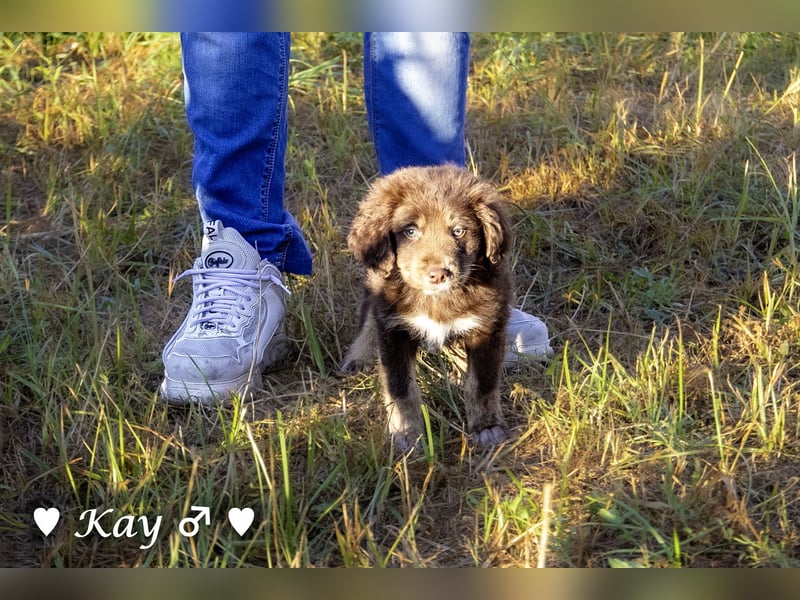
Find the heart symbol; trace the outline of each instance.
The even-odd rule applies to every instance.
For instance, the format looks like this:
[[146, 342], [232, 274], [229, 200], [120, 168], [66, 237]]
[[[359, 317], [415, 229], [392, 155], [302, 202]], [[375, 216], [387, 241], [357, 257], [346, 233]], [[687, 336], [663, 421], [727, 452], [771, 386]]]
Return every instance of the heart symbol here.
[[48, 536], [56, 526], [60, 518], [60, 511], [54, 507], [47, 509], [40, 507], [34, 510], [34, 521], [44, 535]]
[[228, 512], [228, 519], [236, 532], [242, 537], [250, 527], [254, 519], [254, 513], [253, 509], [248, 507], [243, 509], [235, 508], [231, 508]]

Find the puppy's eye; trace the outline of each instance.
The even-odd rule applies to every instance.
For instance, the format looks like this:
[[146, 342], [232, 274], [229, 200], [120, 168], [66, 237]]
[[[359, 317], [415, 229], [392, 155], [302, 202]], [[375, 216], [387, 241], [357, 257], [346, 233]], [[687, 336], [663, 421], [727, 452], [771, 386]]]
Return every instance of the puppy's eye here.
[[419, 237], [419, 232], [417, 228], [412, 226], [411, 226], [404, 228], [403, 233], [407, 238], [411, 239], [415, 239]]
[[464, 236], [466, 232], [465, 228], [464, 228], [460, 226], [455, 226], [452, 230], [452, 235], [456, 238], [460, 238]]

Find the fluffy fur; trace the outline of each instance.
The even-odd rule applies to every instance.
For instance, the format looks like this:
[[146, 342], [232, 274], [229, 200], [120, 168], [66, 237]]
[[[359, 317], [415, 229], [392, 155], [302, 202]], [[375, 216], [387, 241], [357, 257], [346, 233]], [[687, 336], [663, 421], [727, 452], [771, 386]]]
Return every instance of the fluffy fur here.
[[371, 365], [377, 359], [387, 412], [389, 433], [395, 446], [404, 451], [412, 447], [423, 430], [420, 389], [416, 381], [415, 360], [419, 348], [438, 349], [447, 346], [463, 357], [463, 392], [469, 432], [475, 442], [496, 445], [509, 436], [501, 412], [498, 386], [505, 345], [505, 330], [509, 314], [511, 279], [507, 256], [510, 245], [510, 230], [504, 205], [493, 186], [455, 166], [404, 168], [378, 180], [361, 204], [348, 237], [348, 246], [367, 270], [357, 333], [341, 370], [351, 374]]

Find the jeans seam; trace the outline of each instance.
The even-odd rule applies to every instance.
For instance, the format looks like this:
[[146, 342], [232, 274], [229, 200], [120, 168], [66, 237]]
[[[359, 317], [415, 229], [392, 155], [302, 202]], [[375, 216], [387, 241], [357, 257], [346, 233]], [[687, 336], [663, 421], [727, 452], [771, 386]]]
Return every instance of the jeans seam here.
[[374, 33], [364, 34], [365, 46], [364, 50], [366, 58], [364, 68], [366, 77], [366, 71], [369, 71], [369, 85], [367, 86], [365, 80], [365, 93], [368, 87], [369, 93], [364, 95], [368, 106], [367, 114], [368, 116], [368, 126], [372, 133], [373, 142], [373, 146], [377, 159], [379, 171], [383, 171], [379, 149], [380, 148], [379, 119], [376, 112], [375, 93], [376, 82], [375, 79], [375, 67], [376, 57]]
[[270, 215], [270, 193], [274, 178], [276, 151], [281, 130], [281, 120], [285, 118], [286, 102], [288, 96], [286, 66], [286, 33], [279, 33], [279, 40], [280, 64], [278, 99], [276, 118], [271, 129], [271, 139], [265, 157], [265, 168], [261, 187], [262, 215], [266, 222], [271, 222], [274, 215]]
[[293, 241], [294, 233], [291, 227], [285, 227], [286, 234], [280, 250], [279, 264], [275, 266], [277, 266], [283, 273], [286, 269], [286, 258], [289, 247], [291, 246]]

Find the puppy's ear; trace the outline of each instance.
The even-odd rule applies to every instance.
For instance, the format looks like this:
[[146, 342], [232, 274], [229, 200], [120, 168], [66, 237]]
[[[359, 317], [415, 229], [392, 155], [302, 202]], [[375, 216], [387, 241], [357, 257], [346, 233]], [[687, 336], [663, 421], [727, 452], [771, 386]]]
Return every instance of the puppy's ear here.
[[396, 207], [400, 201], [401, 191], [384, 177], [376, 182], [360, 205], [351, 227], [348, 237], [348, 246], [358, 260], [369, 269], [376, 269], [388, 275], [394, 265], [395, 256], [391, 233], [392, 218]]
[[483, 190], [473, 205], [476, 214], [482, 226], [486, 249], [486, 256], [492, 264], [498, 264], [503, 260], [510, 246], [511, 237], [510, 230], [510, 223], [507, 211], [498, 194], [493, 190]]

